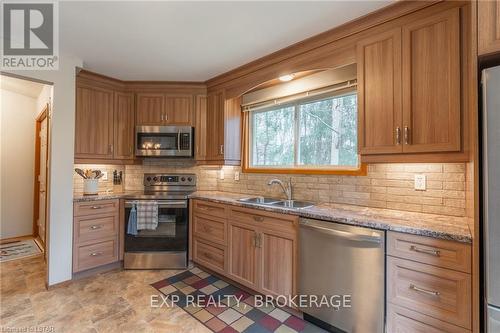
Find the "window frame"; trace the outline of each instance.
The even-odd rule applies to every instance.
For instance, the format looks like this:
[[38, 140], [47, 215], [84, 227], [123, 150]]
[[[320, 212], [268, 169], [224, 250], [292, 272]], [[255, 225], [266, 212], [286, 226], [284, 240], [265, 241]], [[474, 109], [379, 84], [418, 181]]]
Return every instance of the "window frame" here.
[[[358, 167], [347, 167], [343, 166], [339, 167], [329, 166], [310, 166], [298, 165], [298, 155], [297, 150], [300, 148], [295, 143], [294, 152], [294, 165], [289, 167], [283, 166], [279, 166], [275, 167], [271, 166], [251, 166], [250, 162], [253, 151], [251, 138], [252, 132], [251, 116], [252, 112], [264, 112], [277, 108], [270, 106], [260, 110], [243, 112], [243, 150], [242, 171], [245, 173], [269, 173], [292, 174], [317, 174], [346, 175], [361, 176], [367, 174], [367, 165], [361, 161], [361, 157], [358, 148], [359, 163]], [[300, 105], [335, 97], [339, 97], [356, 93], [356, 89], [346, 88], [337, 91], [316, 95], [287, 102], [279, 105], [282, 108], [294, 106], [294, 117], [298, 117], [298, 106]], [[295, 118], [294, 125], [294, 139], [297, 143], [297, 124], [299, 120]], [[359, 121], [358, 123], [358, 138], [359, 136]]]

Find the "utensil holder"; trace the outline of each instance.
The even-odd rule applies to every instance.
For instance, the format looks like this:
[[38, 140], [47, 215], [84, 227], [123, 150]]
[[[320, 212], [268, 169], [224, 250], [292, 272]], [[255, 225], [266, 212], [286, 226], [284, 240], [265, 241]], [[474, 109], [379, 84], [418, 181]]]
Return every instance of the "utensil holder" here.
[[98, 193], [98, 179], [84, 179], [84, 190], [83, 188], [84, 195], [97, 195]]

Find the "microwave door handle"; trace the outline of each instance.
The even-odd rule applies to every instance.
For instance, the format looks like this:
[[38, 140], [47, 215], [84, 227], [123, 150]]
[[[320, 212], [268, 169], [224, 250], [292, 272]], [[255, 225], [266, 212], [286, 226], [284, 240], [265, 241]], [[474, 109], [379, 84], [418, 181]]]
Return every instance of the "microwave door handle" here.
[[180, 140], [181, 136], [181, 132], [179, 128], [178, 132], [177, 141], [177, 146], [179, 152], [181, 149]]

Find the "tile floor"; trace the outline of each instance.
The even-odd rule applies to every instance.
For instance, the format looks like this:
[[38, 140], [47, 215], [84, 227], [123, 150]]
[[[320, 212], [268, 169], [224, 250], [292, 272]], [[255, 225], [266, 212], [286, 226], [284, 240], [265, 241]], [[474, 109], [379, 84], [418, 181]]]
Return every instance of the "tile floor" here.
[[67, 285], [46, 291], [45, 286], [45, 267], [42, 256], [0, 263], [0, 332], [33, 330], [37, 328], [39, 332], [119, 332], [210, 333], [211, 331], [185, 311], [178, 307], [151, 308], [150, 303], [151, 295], [161, 295], [150, 284], [180, 272], [163, 270], [147, 271], [115, 270], [72, 282]]

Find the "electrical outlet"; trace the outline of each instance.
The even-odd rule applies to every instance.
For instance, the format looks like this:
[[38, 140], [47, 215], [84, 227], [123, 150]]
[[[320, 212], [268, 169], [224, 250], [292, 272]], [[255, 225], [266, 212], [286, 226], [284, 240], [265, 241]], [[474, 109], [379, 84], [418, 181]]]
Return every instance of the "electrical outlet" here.
[[426, 176], [422, 174], [418, 175], [415, 175], [414, 184], [414, 189], [417, 190], [425, 191], [426, 189]]
[[108, 180], [108, 172], [106, 171], [101, 170], [101, 171], [103, 175], [101, 178], [101, 179], [105, 181], [106, 180]]
[[240, 179], [240, 175], [239, 171], [236, 171], [234, 175], [234, 179], [235, 181], [239, 181]]
[[219, 173], [219, 178], [220, 180], [224, 180], [225, 176], [224, 171], [222, 168]]

